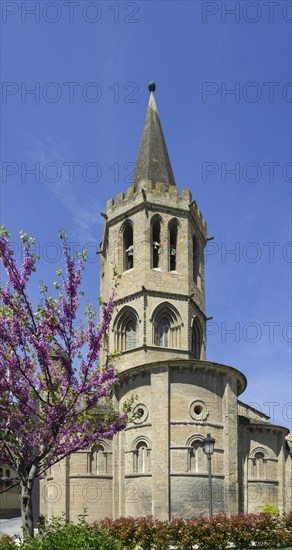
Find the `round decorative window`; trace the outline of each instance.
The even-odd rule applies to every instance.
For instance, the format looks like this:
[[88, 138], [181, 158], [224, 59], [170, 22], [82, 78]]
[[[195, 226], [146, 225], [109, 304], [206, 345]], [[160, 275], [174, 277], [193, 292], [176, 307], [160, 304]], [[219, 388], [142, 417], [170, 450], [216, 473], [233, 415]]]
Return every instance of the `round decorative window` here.
[[196, 400], [191, 403], [191, 404], [189, 408], [189, 412], [191, 417], [195, 420], [206, 420], [209, 414], [205, 402], [204, 402], [200, 400]]
[[140, 424], [144, 423], [147, 419], [149, 414], [146, 405], [140, 403], [136, 405], [133, 410], [133, 420], [135, 424]]

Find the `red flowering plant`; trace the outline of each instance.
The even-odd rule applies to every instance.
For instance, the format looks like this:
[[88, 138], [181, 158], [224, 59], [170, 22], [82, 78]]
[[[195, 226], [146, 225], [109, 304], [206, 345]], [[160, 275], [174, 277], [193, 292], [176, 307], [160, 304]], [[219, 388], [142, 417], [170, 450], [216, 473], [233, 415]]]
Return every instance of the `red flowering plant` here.
[[283, 536], [282, 534], [283, 542], [288, 545], [286, 546], [291, 546], [292, 548], [292, 512], [291, 510], [288, 514], [283, 517]]
[[138, 542], [137, 532], [139, 524], [139, 518], [127, 517], [122, 516], [115, 520], [108, 518], [106, 518], [100, 522], [96, 522], [92, 525], [94, 529], [105, 534], [109, 534], [114, 535], [117, 539], [121, 541], [123, 545], [130, 550], [135, 548]]
[[188, 536], [186, 527], [187, 525], [186, 521], [182, 518], [178, 517], [173, 517], [169, 525], [169, 538], [172, 545], [177, 547], [178, 550], [185, 550], [185, 548], [191, 548], [191, 540]]
[[216, 547], [216, 550], [224, 550], [227, 548], [230, 541], [230, 533], [228, 517], [223, 514], [219, 514], [211, 517], [201, 516], [187, 520], [185, 530], [183, 534], [183, 542], [191, 546], [196, 545], [199, 550], [212, 550]]
[[[156, 550], [167, 550], [172, 546], [176, 544], [176, 529], [173, 528], [173, 522], [155, 520], [153, 528], [153, 547]], [[149, 548], [145, 546], [145, 548]]]
[[208, 537], [209, 546], [206, 546], [206, 540], [204, 548], [208, 549], [215, 548], [218, 550], [225, 550], [228, 546], [229, 541], [230, 543], [230, 535], [229, 518], [224, 514], [219, 514], [209, 518], [209, 522], [208, 528], [210, 535], [210, 542]]
[[235, 545], [236, 550], [260, 547], [280, 547], [284, 545], [291, 546], [291, 529], [286, 523], [286, 517], [289, 522], [288, 516], [274, 519], [264, 514], [250, 514], [246, 515], [240, 514], [229, 516], [219, 514], [213, 517], [201, 516], [188, 519], [174, 518], [170, 522], [156, 520], [150, 516], [146, 517], [121, 517], [115, 520], [107, 519], [95, 523], [93, 527], [96, 531], [108, 535], [113, 536], [118, 540], [129, 550], [168, 550], [174, 547], [178, 550], [224, 550], [230, 549], [230, 544]]
[[[80, 288], [86, 257], [84, 253], [72, 257], [66, 236], [62, 231], [59, 236], [63, 241], [63, 256], [65, 272], [57, 268], [59, 282], [54, 283], [55, 289], [53, 295], [48, 295], [48, 288], [43, 284], [40, 289], [41, 295], [39, 303], [34, 306], [28, 294], [27, 286], [36, 268], [37, 257], [33, 252], [34, 241], [21, 231], [24, 254], [22, 265], [18, 267], [8, 233], [3, 226], [0, 231], [0, 260], [6, 271], [5, 286], [0, 285], [0, 462], [17, 471], [17, 479], [12, 480], [11, 486], [19, 483], [21, 491], [21, 508], [24, 533], [33, 536], [32, 505], [32, 493], [35, 479], [41, 476], [53, 465], [72, 453], [87, 448], [99, 438], [110, 438], [125, 427], [131, 404], [127, 402], [121, 414], [111, 407], [109, 397], [114, 384], [119, 380], [114, 364], [109, 357], [105, 365], [99, 365], [99, 354], [110, 323], [114, 304], [114, 291], [102, 308], [101, 322], [97, 323], [95, 310], [87, 305], [82, 321], [78, 311], [82, 292]], [[100, 404], [105, 402], [102, 413], [98, 412]]]
[[278, 532], [281, 528], [281, 519], [267, 514], [262, 513], [254, 517], [253, 530], [254, 535], [253, 540], [258, 546], [273, 546], [280, 542]]
[[156, 550], [163, 550], [168, 549], [174, 537], [172, 526], [169, 522], [157, 520], [150, 516], [144, 517], [121, 517], [115, 520], [107, 518], [93, 524], [94, 529], [105, 534], [110, 534], [115, 536], [128, 549], [136, 549], [137, 546], [144, 550], [151, 550], [152, 548]]
[[[147, 516], [145, 517], [136, 518], [134, 539], [138, 542], [139, 546], [144, 550], [151, 550], [151, 548], [156, 547], [154, 545], [156, 530], [156, 523], [152, 516]], [[159, 535], [159, 541], [160, 539], [160, 534]]]
[[291, 530], [292, 532], [292, 511], [290, 511], [285, 517], [284, 515], [284, 520], [286, 528]]
[[185, 550], [185, 548], [191, 548], [197, 538], [198, 526], [198, 522], [200, 518], [194, 517], [189, 519], [184, 520], [180, 518], [174, 518], [171, 522], [173, 538], [175, 544], [179, 550]]
[[284, 518], [272, 516], [269, 514], [264, 514], [262, 513], [257, 515], [253, 514], [246, 515], [242, 514], [231, 516], [229, 520], [230, 526], [230, 540], [235, 544], [238, 549], [244, 549], [249, 547], [253, 543], [261, 547], [265, 547], [276, 546], [287, 542], [289, 538], [289, 533], [288, 529], [285, 529], [285, 522]]
[[254, 539], [254, 516], [250, 515], [240, 514], [230, 516], [229, 520], [230, 532], [230, 540], [235, 544], [237, 549], [244, 549], [249, 547], [252, 543]]

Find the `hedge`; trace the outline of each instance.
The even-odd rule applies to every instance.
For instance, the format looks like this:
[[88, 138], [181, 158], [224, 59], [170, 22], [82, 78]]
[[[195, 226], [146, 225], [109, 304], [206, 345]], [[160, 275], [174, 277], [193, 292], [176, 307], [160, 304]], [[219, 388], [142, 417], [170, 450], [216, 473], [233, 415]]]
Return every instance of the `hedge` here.
[[[175, 518], [169, 522], [157, 520], [151, 517], [129, 518], [124, 517], [114, 520], [108, 518], [90, 525], [86, 523], [85, 516], [80, 516], [78, 524], [66, 524], [62, 518], [56, 518], [44, 524], [44, 535], [39, 535], [33, 539], [29, 538], [18, 547], [22, 550], [133, 550], [167, 550], [174, 546], [179, 550], [191, 550], [195, 547], [199, 550], [226, 550], [231, 542], [239, 550], [258, 547], [266, 548], [275, 547], [292, 547], [292, 512], [282, 517], [264, 513], [257, 515], [251, 514], [247, 515], [241, 514], [231, 516], [223, 515], [218, 515], [211, 517], [202, 516], [184, 520], [180, 518]], [[0, 540], [0, 550], [16, 550], [15, 543], [5, 534]]]
[[231, 516], [221, 515], [210, 517], [201, 516], [185, 520], [178, 518], [169, 522], [156, 520], [151, 517], [127, 518], [122, 517], [116, 520], [107, 519], [94, 523], [94, 529], [98, 532], [114, 534], [129, 550], [134, 550], [137, 544], [144, 550], [166, 550], [171, 546], [176, 546], [178, 550], [187, 550], [195, 546], [200, 550], [225, 550], [231, 542], [239, 549], [250, 548], [253, 542], [256, 546], [268, 547], [281, 545], [292, 546], [292, 512], [286, 516], [282, 517], [271, 516], [270, 514], [248, 515], [240, 514]]

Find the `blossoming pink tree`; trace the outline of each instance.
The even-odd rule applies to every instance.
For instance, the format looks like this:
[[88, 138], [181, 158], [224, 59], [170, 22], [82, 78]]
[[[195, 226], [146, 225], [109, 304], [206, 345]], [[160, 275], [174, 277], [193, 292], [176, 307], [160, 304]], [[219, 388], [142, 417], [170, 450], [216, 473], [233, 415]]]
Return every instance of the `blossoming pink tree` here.
[[49, 467], [76, 451], [87, 448], [99, 438], [110, 438], [125, 427], [130, 404], [120, 413], [110, 406], [110, 399], [106, 400], [107, 406], [102, 415], [98, 412], [98, 405], [105, 401], [118, 378], [114, 365], [109, 358], [105, 365], [99, 365], [98, 358], [110, 322], [113, 309], [114, 293], [102, 307], [101, 321], [97, 325], [95, 312], [91, 306], [87, 306], [83, 321], [77, 319], [82, 275], [86, 259], [85, 254], [72, 258], [64, 233], [59, 234], [64, 243], [63, 248], [65, 272], [57, 268], [58, 282], [54, 282], [55, 288], [54, 297], [48, 294], [48, 288], [43, 284], [40, 289], [41, 295], [37, 306], [33, 305], [29, 297], [27, 287], [32, 274], [36, 269], [37, 256], [32, 251], [34, 241], [21, 231], [24, 253], [23, 264], [18, 268], [9, 239], [9, 234], [3, 226], [0, 231], [0, 259], [7, 273], [6, 284], [0, 287], [0, 462], [16, 470], [18, 477], [13, 482], [20, 485], [22, 522], [25, 534], [33, 536], [32, 501], [32, 490], [36, 478], [42, 476]]

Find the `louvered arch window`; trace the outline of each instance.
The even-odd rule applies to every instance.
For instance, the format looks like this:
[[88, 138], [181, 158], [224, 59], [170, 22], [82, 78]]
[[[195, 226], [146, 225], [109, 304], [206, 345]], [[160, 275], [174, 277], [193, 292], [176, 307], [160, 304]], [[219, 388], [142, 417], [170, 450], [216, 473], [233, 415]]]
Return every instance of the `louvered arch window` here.
[[131, 222], [127, 222], [124, 227], [123, 232], [123, 271], [126, 271], [133, 268], [134, 266], [134, 256], [133, 233], [133, 226]]
[[161, 240], [161, 221], [160, 217], [156, 216], [151, 220], [151, 265], [152, 269], [159, 269], [160, 267]]
[[169, 225], [169, 271], [177, 271], [178, 265], [177, 245], [178, 243], [178, 224], [177, 220], [172, 220]]

